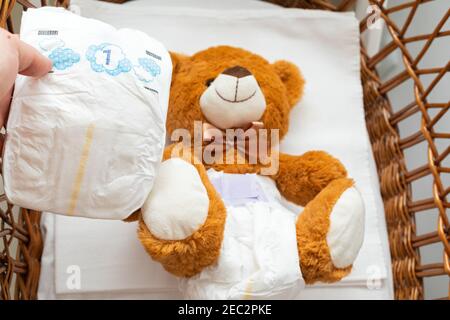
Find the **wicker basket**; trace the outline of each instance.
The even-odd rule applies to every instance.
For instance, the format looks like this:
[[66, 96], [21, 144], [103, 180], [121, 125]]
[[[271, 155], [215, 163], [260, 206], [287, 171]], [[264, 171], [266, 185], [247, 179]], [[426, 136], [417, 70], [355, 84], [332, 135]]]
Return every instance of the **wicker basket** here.
[[[426, 34], [410, 34], [410, 24], [431, 0], [418, 0], [394, 1], [394, 6], [385, 9], [383, 0], [371, 0], [372, 10], [378, 12], [390, 40], [378, 53], [369, 56], [365, 48], [361, 46], [361, 76], [364, 92], [364, 102], [367, 125], [378, 170], [388, 229], [396, 299], [422, 299], [424, 295], [424, 279], [439, 276], [449, 283], [450, 271], [450, 225], [448, 213], [449, 209], [450, 133], [441, 131], [442, 121], [448, 120], [450, 101], [433, 101], [433, 92], [447, 75], [450, 68], [450, 61], [440, 61], [438, 66], [427, 68], [420, 67], [420, 62], [433, 43], [443, 39], [449, 40], [450, 31], [442, 30], [450, 15], [450, 10], [442, 13], [442, 19], [428, 20], [432, 30]], [[0, 217], [0, 299], [35, 299], [39, 280], [40, 260], [43, 245], [39, 226], [40, 216], [38, 212], [16, 208], [6, 202], [3, 194], [0, 198], [1, 205]], [[342, 11], [355, 5], [355, 0], [340, 0], [338, 5], [322, 0], [272, 0], [272, 2], [288, 7]], [[387, 79], [381, 79], [379, 69], [394, 51], [402, 58], [403, 71]], [[13, 24], [10, 16], [15, 0], [0, 0], [0, 25], [12, 31]], [[430, 245], [441, 245], [442, 255], [439, 263], [425, 263], [421, 261], [420, 251]], [[390, 99], [394, 91], [406, 83], [411, 83], [409, 99], [406, 103], [391, 103]], [[418, 234], [416, 222], [419, 215], [427, 215], [429, 219], [436, 219], [434, 231]], [[415, 182], [429, 178], [429, 197], [419, 199], [414, 194]], [[423, 160], [420, 164], [406, 160], [405, 154], [417, 146], [423, 146]], [[369, 14], [360, 24], [361, 38], [367, 33], [373, 16]], [[415, 118], [419, 120], [413, 132], [404, 132], [401, 125]], [[405, 17], [403, 25], [397, 25], [391, 17], [400, 13]], [[16, 0], [24, 9], [33, 5], [25, 0]], [[68, 5], [69, 0], [60, 0], [55, 3], [62, 6]], [[415, 45], [418, 53], [413, 55], [411, 45]], [[450, 298], [450, 291], [444, 299]], [[46, 1], [42, 0], [42, 5], [46, 5]]]

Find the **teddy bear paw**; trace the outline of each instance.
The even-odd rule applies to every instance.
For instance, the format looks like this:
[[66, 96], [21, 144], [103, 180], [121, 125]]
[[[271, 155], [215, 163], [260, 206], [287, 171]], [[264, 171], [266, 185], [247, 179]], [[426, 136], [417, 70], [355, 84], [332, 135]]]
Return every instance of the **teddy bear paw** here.
[[142, 208], [142, 217], [145, 224], [151, 233], [156, 237], [163, 240], [181, 240], [187, 238], [200, 228], [205, 222], [208, 216], [209, 202], [207, 191], [201, 180], [199, 173], [193, 165], [180, 158], [172, 158], [163, 162], [160, 166], [157, 176], [155, 180], [153, 189]]
[[364, 204], [360, 192], [353, 186], [343, 192], [335, 204], [329, 216], [330, 224], [329, 230], [326, 237], [327, 244], [329, 248], [331, 258], [333, 265], [337, 268], [344, 268], [350, 266], [355, 260], [363, 241], [364, 235]]

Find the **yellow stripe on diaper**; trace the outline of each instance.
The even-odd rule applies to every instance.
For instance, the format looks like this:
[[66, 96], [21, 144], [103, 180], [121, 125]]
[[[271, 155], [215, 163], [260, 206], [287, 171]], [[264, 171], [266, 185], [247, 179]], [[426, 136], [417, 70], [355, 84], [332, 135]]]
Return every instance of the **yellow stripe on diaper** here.
[[250, 300], [252, 297], [253, 283], [253, 279], [250, 278], [248, 281], [243, 297], [243, 300]]
[[85, 171], [87, 161], [89, 157], [90, 148], [92, 143], [95, 124], [92, 124], [87, 127], [84, 144], [79, 162], [77, 173], [75, 179], [72, 190], [69, 207], [68, 214], [71, 215], [74, 213], [76, 207], [83, 178]]

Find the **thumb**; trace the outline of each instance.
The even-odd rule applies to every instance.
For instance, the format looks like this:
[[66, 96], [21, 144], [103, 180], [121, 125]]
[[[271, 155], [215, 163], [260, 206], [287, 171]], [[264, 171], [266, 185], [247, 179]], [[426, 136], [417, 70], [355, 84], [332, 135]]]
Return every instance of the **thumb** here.
[[39, 51], [24, 42], [17, 39], [17, 47], [19, 59], [19, 73], [23, 75], [35, 77], [40, 77], [46, 74], [51, 70], [52, 66], [52, 62], [46, 57], [39, 53]]
[[2, 152], [5, 139], [5, 135], [2, 133], [0, 133], [0, 153]]

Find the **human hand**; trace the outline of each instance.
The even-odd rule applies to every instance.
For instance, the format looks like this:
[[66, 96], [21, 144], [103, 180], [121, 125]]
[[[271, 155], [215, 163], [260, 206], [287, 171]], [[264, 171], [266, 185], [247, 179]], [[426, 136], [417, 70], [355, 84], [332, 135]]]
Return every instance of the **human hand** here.
[[[0, 27], [0, 48], [1, 52], [0, 57], [0, 128], [5, 125], [8, 115], [14, 84], [17, 74], [21, 74], [38, 78], [48, 73], [52, 69], [52, 64], [50, 60], [41, 54], [33, 47], [19, 40], [18, 36], [10, 33]], [[0, 143], [0, 148], [3, 142], [1, 138]]]

